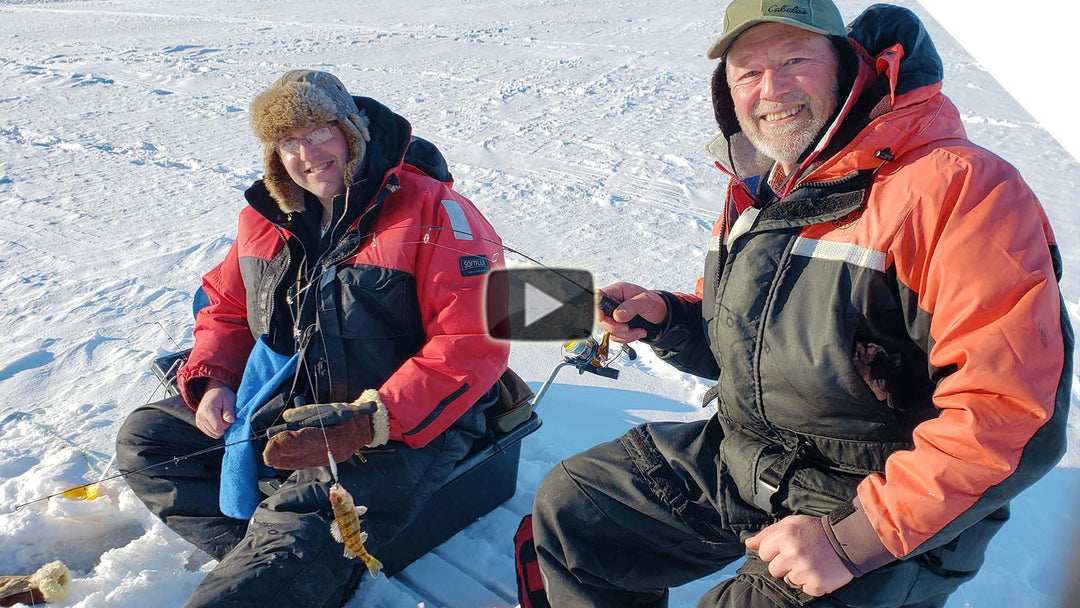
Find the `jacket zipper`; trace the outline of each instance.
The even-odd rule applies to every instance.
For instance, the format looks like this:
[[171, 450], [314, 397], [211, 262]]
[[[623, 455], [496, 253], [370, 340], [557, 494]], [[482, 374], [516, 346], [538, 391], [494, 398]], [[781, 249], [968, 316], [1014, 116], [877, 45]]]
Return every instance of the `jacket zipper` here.
[[266, 323], [268, 331], [272, 323], [276, 306], [276, 292], [279, 284], [286, 274], [291, 263], [291, 250], [289, 246], [288, 239], [281, 228], [276, 225], [273, 226], [282, 241], [285, 252], [285, 263], [281, 272], [278, 276], [274, 278], [274, 287], [271, 291], [269, 306], [266, 313]]
[[[339, 238], [328, 251], [333, 254], [320, 262], [320, 266], [327, 268], [351, 256], [360, 246], [364, 237], [363, 234], [359, 236], [359, 241], [355, 246], [351, 246], [339, 251], [346, 242], [355, 235], [358, 235], [358, 231], [354, 228], [350, 228]], [[391, 176], [375, 199], [375, 203], [370, 206], [356, 221], [353, 225], [358, 227], [369, 214], [376, 209], [381, 206], [385, 198], [397, 190], [390, 183]]]
[[831, 187], [843, 184], [857, 178], [859, 174], [858, 170], [846, 175], [833, 179], [817, 181], [804, 181], [800, 182], [790, 189], [781, 199], [790, 195], [794, 192], [805, 187]]

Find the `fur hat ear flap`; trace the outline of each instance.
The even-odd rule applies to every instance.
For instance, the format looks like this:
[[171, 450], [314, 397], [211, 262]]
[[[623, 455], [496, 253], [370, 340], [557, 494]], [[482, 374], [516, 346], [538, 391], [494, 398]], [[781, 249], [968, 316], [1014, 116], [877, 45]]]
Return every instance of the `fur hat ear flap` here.
[[275, 144], [263, 143], [263, 153], [265, 172], [263, 178], [264, 185], [281, 210], [286, 213], [297, 212], [305, 210], [305, 191], [293, 181], [282, 164], [277, 152]]
[[365, 113], [361, 111], [357, 111], [338, 121], [338, 125], [346, 137], [349, 153], [349, 160], [345, 168], [346, 186], [351, 186], [359, 176], [359, 172], [366, 152], [367, 143], [370, 141], [369, 120]]

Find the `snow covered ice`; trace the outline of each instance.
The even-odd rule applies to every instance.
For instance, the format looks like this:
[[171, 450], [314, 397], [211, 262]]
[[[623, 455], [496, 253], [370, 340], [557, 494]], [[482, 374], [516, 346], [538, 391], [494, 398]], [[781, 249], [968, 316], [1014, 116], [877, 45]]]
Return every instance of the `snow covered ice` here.
[[[0, 574], [23, 574], [57, 558], [70, 566], [74, 580], [64, 607], [180, 606], [214, 563], [152, 517], [119, 479], [102, 484], [103, 497], [82, 504], [57, 498], [11, 512], [11, 506], [97, 479], [122, 420], [130, 410], [158, 396], [150, 360], [190, 344], [191, 300], [202, 274], [223, 257], [233, 237], [244, 190], [262, 171], [258, 146], [248, 127], [246, 109], [253, 96], [287, 69], [306, 66], [334, 72], [355, 93], [377, 98], [411, 120], [416, 134], [441, 146], [460, 190], [487, 215], [508, 245], [548, 263], [591, 268], [599, 285], [619, 280], [687, 292], [701, 271], [709, 234], [727, 182], [706, 157], [703, 146], [716, 130], [708, 94], [713, 64], [703, 55], [720, 28], [720, 2], [633, 3], [614, 0], [372, 1], [351, 5], [335, 2], [96, 0], [0, 3], [0, 336], [0, 421], [20, 412], [0, 428]], [[392, 579], [366, 580], [348, 606], [469, 608], [515, 606], [511, 537], [541, 478], [559, 459], [616, 436], [642, 420], [700, 419], [705, 382], [675, 372], [643, 349], [617, 382], [563, 371], [541, 405], [545, 426], [524, 441], [516, 496]], [[919, 4], [905, 1], [926, 23], [947, 65], [945, 89], [961, 110], [971, 139], [1016, 164], [1045, 205], [1063, 253], [1067, 273], [1062, 285], [1073, 327], [1080, 326], [1080, 165]], [[950, 599], [949, 608], [1057, 607], [1078, 535], [1074, 507], [1080, 494], [1079, 388], [1074, 380], [1069, 452], [1057, 468], [1014, 502], [1014, 517], [992, 543], [982, 572]], [[557, 345], [514, 347], [510, 364], [536, 388], [561, 357]], [[688, 606], [734, 568], [672, 592], [672, 607]], [[840, 0], [842, 14], [850, 20], [871, 2]], [[42, 424], [79, 446], [85, 453], [42, 430]]]

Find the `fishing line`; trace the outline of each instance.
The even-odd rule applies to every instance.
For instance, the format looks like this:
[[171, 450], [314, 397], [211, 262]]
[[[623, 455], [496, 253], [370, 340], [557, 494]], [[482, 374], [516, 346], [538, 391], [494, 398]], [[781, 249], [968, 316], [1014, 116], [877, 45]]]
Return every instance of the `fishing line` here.
[[[239, 441], [211, 446], [188, 454], [174, 457], [136, 470], [105, 476], [116, 457], [115, 453], [97, 481], [71, 487], [62, 491], [15, 505], [13, 511], [29, 505], [69, 493], [85, 489], [98, 483], [140, 473], [170, 464], [176, 464], [191, 458], [263, 438], [265, 431]], [[496, 246], [503, 250], [516, 255], [551, 272], [587, 293], [596, 294], [594, 290], [588, 288], [557, 270], [522, 252], [499, 241], [465, 231], [449, 228], [456, 237], [476, 239]], [[475, 255], [476, 252], [459, 249], [445, 244], [432, 241], [430, 237], [433, 230], [443, 231], [445, 227], [437, 225], [411, 225], [391, 227], [371, 232], [357, 237], [361, 241], [370, 236], [372, 247], [378, 247], [377, 236], [392, 230], [418, 229], [428, 231], [420, 241], [407, 241], [398, 244], [418, 244], [431, 245], [465, 255]], [[319, 267], [331, 250], [327, 250], [313, 265], [312, 276], [302, 290], [300, 307], [310, 294], [309, 288], [317, 281], [322, 279], [324, 271]], [[330, 470], [334, 480], [338, 479], [337, 465], [330, 448], [319, 403], [316, 403], [320, 426], [327, 452]], [[295, 390], [300, 374], [307, 348], [310, 344], [310, 335], [304, 335], [298, 342], [300, 353], [290, 395]], [[165, 374], [167, 378], [183, 364], [182, 359], [176, 359]], [[158, 389], [166, 386], [163, 379], [153, 390], [144, 405], [148, 405]], [[162, 324], [156, 322], [179, 349], [183, 350]], [[80, 447], [61, 436], [55, 435], [82, 453], [86, 453]], [[314, 391], [313, 379], [308, 371], [308, 381]], [[351, 253], [340, 259], [349, 259]]]
[[185, 350], [180, 344], [170, 333], [160, 321], [154, 321], [162, 330], [168, 338], [172, 341], [179, 351]]
[[16, 511], [22, 507], [68, 493], [84, 489], [95, 484], [144, 472], [162, 466], [170, 464], [178, 464], [188, 459], [232, 446], [251, 442], [263, 438], [263, 433], [257, 434], [253, 433], [249, 438], [234, 442], [215, 445], [184, 455], [178, 456], [134, 470], [120, 473], [100, 479], [98, 481], [71, 487], [62, 491], [15, 505], [12, 510]]
[[[293, 384], [290, 390], [290, 395], [294, 394], [297, 382], [299, 378], [301, 369], [305, 370], [309, 386], [314, 394], [315, 388], [315, 383], [310, 369], [303, 365], [304, 360], [313, 332], [305, 332], [299, 345], [300, 353], [297, 363], [297, 368], [294, 374]], [[330, 448], [324, 422], [322, 415], [320, 400], [316, 397], [314, 406], [315, 405], [319, 421], [319, 427], [321, 431], [325, 446], [332, 478], [335, 483], [339, 482], [337, 464]], [[325, 342], [322, 343], [325, 351]]]
[[[582, 285], [559, 271], [522, 252], [499, 241], [466, 231], [450, 228], [451, 233], [463, 240], [477, 239], [495, 245], [501, 249], [519, 256], [553, 273], [587, 293], [593, 294], [594, 291]], [[374, 240], [378, 235], [391, 230], [410, 229], [425, 229], [429, 233], [419, 241], [407, 241], [399, 244], [428, 244], [439, 247], [458, 253], [475, 256], [476, 252], [458, 249], [442, 243], [432, 242], [429, 237], [432, 230], [447, 230], [444, 226], [435, 225], [412, 225], [408, 226], [396, 226], [369, 233], [360, 238], [372, 237], [373, 246], [378, 247]]]
[[[370, 237], [372, 241], [372, 247], [378, 247], [377, 238], [381, 234], [396, 230], [407, 230], [411, 229], [424, 230], [428, 233], [420, 240], [397, 243], [398, 245], [415, 244], [425, 244], [443, 248], [453, 252], [468, 255], [476, 255], [476, 251], [468, 251], [452, 247], [443, 243], [435, 242], [430, 239], [430, 232], [448, 230], [461, 240], [478, 240], [495, 245], [501, 249], [514, 254], [553, 273], [589, 294], [594, 292], [556, 269], [518, 250], [499, 241], [463, 230], [436, 225], [405, 225], [403, 226], [394, 226], [374, 231], [355, 237], [359, 241]], [[311, 278], [303, 289], [308, 289], [317, 280], [321, 278], [322, 270]], [[328, 252], [316, 260], [315, 266], [321, 265]], [[346, 259], [352, 255], [355, 250], [340, 259]]]
[[83, 447], [75, 443], [61, 434], [53, 428], [45, 424], [33, 420], [31, 414], [25, 412], [17, 411], [10, 414], [0, 421], [0, 428], [14, 422], [24, 422], [34, 427], [47, 436], [58, 441], [82, 455], [87, 461], [91, 465], [95, 464], [99, 465], [108, 460], [104, 455]]
[[[594, 290], [582, 285], [569, 276], [527, 255], [520, 251], [494, 240], [455, 229], [451, 229], [454, 233], [476, 238], [494, 244], [502, 249], [520, 256], [558, 276], [568, 283], [573, 285], [592, 297], [597, 298], [597, 306], [606, 315], [613, 318], [614, 311], [621, 303], [600, 290]], [[642, 329], [646, 330], [645, 339], [655, 340], [664, 329], [660, 324], [648, 321], [636, 314], [632, 319], [624, 323], [632, 329]], [[443, 226], [417, 226], [417, 228], [427, 228], [428, 232], [421, 241], [406, 241], [399, 244], [428, 244], [472, 256], [475, 253], [457, 249], [441, 243], [431, 242], [429, 237], [432, 230], [444, 230]], [[372, 233], [373, 245], [375, 247], [375, 237], [378, 233]]]

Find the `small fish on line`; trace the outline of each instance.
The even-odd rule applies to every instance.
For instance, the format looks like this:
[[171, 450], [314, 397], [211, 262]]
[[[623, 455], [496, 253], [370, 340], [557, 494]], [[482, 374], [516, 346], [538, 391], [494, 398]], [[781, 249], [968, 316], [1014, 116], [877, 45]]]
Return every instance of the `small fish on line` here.
[[330, 501], [335, 518], [330, 527], [331, 534], [336, 541], [345, 545], [344, 556], [351, 559], [359, 557], [367, 567], [372, 578], [376, 578], [384, 565], [367, 551], [364, 546], [368, 534], [361, 531], [359, 517], [368, 511], [365, 506], [356, 507], [350, 493], [337, 482], [330, 486], [329, 495]]

